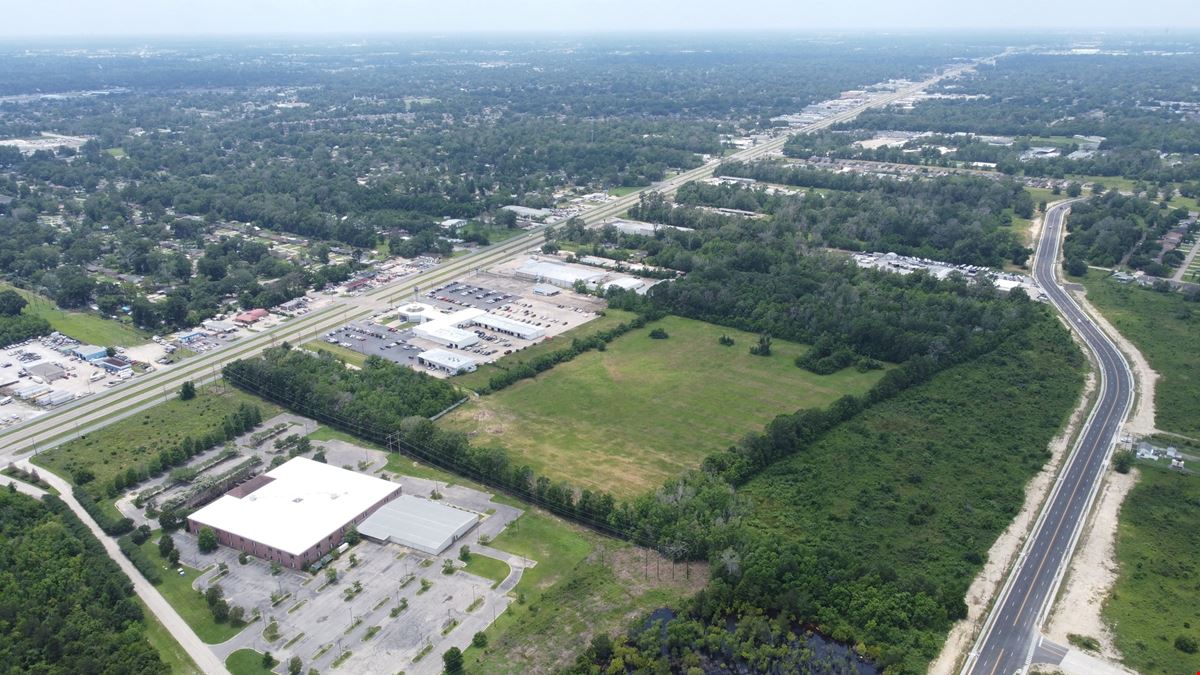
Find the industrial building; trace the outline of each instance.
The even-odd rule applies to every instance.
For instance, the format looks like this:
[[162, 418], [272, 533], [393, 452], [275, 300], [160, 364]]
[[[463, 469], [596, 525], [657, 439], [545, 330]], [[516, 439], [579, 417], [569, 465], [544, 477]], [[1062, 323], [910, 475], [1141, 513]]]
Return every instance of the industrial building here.
[[626, 234], [648, 236], [654, 236], [657, 231], [665, 229], [670, 229], [682, 231], [693, 231], [692, 228], [682, 227], [664, 224], [658, 224], [617, 218], [605, 223], [604, 226], [610, 225], [620, 232]]
[[564, 288], [572, 288], [576, 282], [580, 281], [589, 285], [595, 284], [607, 274], [605, 271], [576, 265], [570, 265], [554, 261], [529, 260], [516, 270], [515, 276], [519, 279], [541, 283], [545, 283]]
[[432, 555], [439, 555], [468, 532], [479, 520], [479, 514], [409, 495], [403, 495], [378, 509], [357, 527], [361, 535], [374, 541], [395, 543]]
[[85, 361], [93, 362], [107, 357], [107, 348], [93, 345], [82, 345], [82, 344], [70, 350], [74, 355]]
[[419, 364], [454, 375], [476, 371], [477, 366], [476, 361], [468, 357], [442, 349], [431, 349], [418, 354], [417, 359]]
[[360, 523], [382, 506], [400, 496], [401, 486], [388, 481], [301, 457], [297, 457], [231, 490], [223, 496], [188, 517], [188, 531], [196, 534], [205, 526], [214, 531], [220, 544], [296, 569], [312, 563], [340, 544], [348, 527]]

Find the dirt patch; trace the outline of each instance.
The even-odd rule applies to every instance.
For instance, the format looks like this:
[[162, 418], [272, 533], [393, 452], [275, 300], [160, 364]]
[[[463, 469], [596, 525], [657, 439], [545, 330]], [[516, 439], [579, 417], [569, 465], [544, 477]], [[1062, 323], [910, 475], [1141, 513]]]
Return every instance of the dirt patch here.
[[1072, 294], [1085, 310], [1114, 342], [1127, 358], [1132, 368], [1137, 392], [1136, 400], [1125, 427], [1126, 431], [1139, 436], [1150, 435], [1159, 432], [1155, 426], [1155, 392], [1156, 382], [1159, 376], [1138, 349], [1113, 326], [1108, 321], [1098, 310], [1087, 301], [1085, 292], [1075, 291]]
[[1040, 511], [1042, 504], [1054, 484], [1061, 465], [1070, 448], [1071, 440], [1091, 409], [1093, 394], [1097, 387], [1097, 376], [1090, 372], [1086, 379], [1081, 399], [1064, 429], [1048, 446], [1052, 457], [1043, 468], [1026, 486], [1024, 503], [1020, 512], [989, 550], [986, 563], [969, 588], [965, 599], [968, 609], [968, 617], [954, 624], [938, 657], [933, 661], [928, 672], [932, 675], [952, 675], [958, 672], [983, 626], [993, 600], [1003, 583]]
[[597, 546], [591, 555], [594, 560], [603, 556], [605, 562], [631, 593], [638, 595], [652, 588], [671, 588], [689, 594], [697, 592], [706, 586], [709, 579], [708, 565], [704, 562], [673, 562], [655, 551], [638, 547], [627, 547], [617, 550], [607, 550], [602, 546]]
[[1118, 569], [1115, 548], [1119, 512], [1124, 500], [1139, 478], [1135, 470], [1128, 474], [1109, 472], [1099, 494], [1094, 511], [1086, 525], [1068, 571], [1062, 591], [1055, 605], [1047, 627], [1047, 637], [1061, 644], [1068, 644], [1067, 634], [1072, 633], [1093, 637], [1100, 641], [1102, 657], [1120, 661], [1120, 653], [1114, 646], [1112, 633], [1101, 617], [1103, 605], [1117, 579]]

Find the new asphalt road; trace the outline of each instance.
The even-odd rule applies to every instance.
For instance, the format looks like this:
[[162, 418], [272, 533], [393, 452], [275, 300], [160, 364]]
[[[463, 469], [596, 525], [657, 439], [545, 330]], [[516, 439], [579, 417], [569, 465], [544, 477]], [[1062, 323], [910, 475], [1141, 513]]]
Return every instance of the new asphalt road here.
[[1070, 201], [1057, 203], [1047, 211], [1034, 265], [1034, 276], [1050, 300], [1086, 344], [1101, 374], [1100, 393], [1072, 451], [991, 613], [963, 671], [965, 675], [1009, 675], [1027, 670], [1040, 630], [1067, 567], [1080, 532], [1107, 467], [1118, 434], [1128, 414], [1134, 397], [1134, 380], [1128, 364], [1114, 343], [1104, 334], [1058, 282], [1056, 275], [1063, 222], [1070, 208]]

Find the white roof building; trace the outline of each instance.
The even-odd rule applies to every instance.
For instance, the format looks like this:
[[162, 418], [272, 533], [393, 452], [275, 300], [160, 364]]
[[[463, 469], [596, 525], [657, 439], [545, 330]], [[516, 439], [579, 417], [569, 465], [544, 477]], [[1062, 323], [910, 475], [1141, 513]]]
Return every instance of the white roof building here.
[[566, 288], [572, 287], [576, 281], [582, 281], [587, 284], [594, 284], [606, 275], [606, 271], [551, 261], [530, 260], [523, 264], [516, 272], [517, 278], [538, 282], [543, 282]]
[[438, 555], [469, 531], [479, 520], [479, 514], [410, 495], [404, 495], [383, 506], [357, 527], [363, 536], [380, 542], [387, 541], [405, 546], [433, 555]]
[[314, 561], [341, 540], [341, 533], [347, 525], [359, 522], [382, 504], [399, 495], [401, 488], [398, 484], [298, 456], [242, 486], [250, 491], [235, 489], [189, 516], [189, 530], [194, 532], [208, 526], [217, 532], [219, 542], [296, 568]]
[[546, 333], [545, 328], [529, 324], [519, 321], [492, 314], [483, 314], [472, 319], [473, 324], [527, 340], [535, 340], [544, 337]]
[[452, 374], [475, 371], [477, 366], [476, 361], [469, 357], [442, 349], [431, 349], [418, 354], [417, 359], [419, 363], [445, 371]]

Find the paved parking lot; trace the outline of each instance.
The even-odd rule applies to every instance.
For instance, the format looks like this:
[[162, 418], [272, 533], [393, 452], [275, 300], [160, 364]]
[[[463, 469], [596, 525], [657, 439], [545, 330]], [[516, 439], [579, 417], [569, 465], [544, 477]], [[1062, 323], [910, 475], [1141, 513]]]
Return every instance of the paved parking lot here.
[[[220, 574], [218, 563], [224, 562], [230, 571], [218, 580], [231, 604], [246, 608], [248, 617], [257, 610], [262, 617], [226, 643], [212, 646], [220, 659], [243, 647], [270, 652], [284, 664], [294, 655], [301, 657], [305, 669], [331, 670], [333, 661], [348, 650], [352, 654], [337, 670], [355, 673], [441, 673], [441, 654], [452, 646], [466, 647], [475, 633], [486, 629], [514, 600], [512, 590], [533, 561], [478, 544], [480, 534], [493, 538], [521, 514], [521, 510], [491, 501], [491, 495], [473, 489], [405, 476], [394, 476], [407, 494], [427, 497], [437, 488], [445, 502], [486, 515], [479, 524], [440, 556], [431, 556], [399, 546], [363, 541], [331, 564], [339, 574], [337, 583], [328, 584], [324, 572], [313, 575], [286, 569], [273, 576], [267, 563], [252, 556], [245, 566], [238, 562], [238, 551], [222, 547], [213, 554], [199, 554], [195, 537], [182, 531], [173, 535], [184, 563], [198, 567], [211, 567], [194, 585], [202, 591]], [[510, 567], [510, 575], [500, 583], [465, 573], [456, 557], [461, 544], [469, 545], [473, 554], [503, 559]], [[340, 444], [337, 460], [357, 459], [361, 453], [374, 470], [384, 453]], [[277, 621], [280, 638], [269, 643], [262, 633], [271, 620]], [[451, 560], [457, 568], [453, 574], [443, 574], [443, 560]], [[360, 584], [362, 591], [347, 601], [346, 591]], [[408, 606], [394, 617], [390, 613], [404, 601]], [[354, 554], [358, 564], [351, 565], [350, 554]]]

